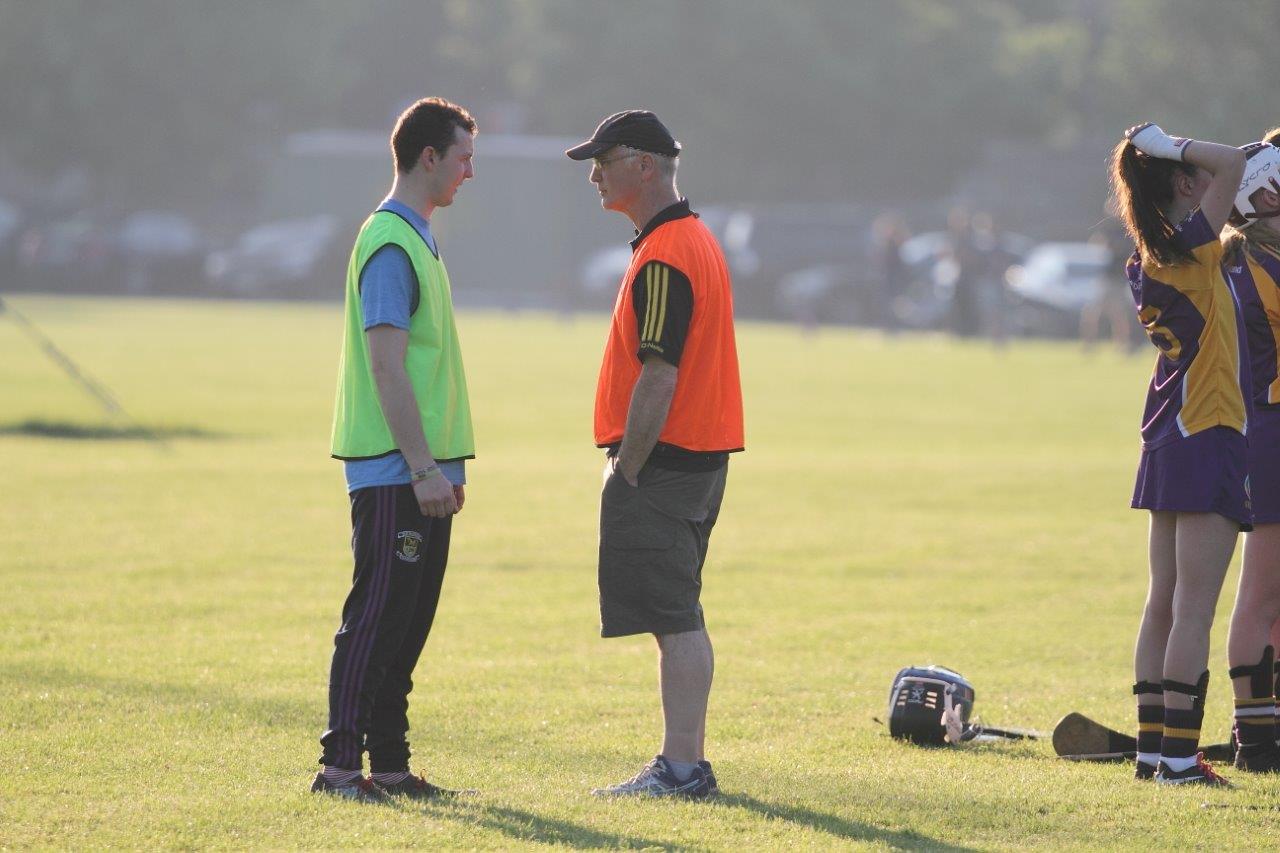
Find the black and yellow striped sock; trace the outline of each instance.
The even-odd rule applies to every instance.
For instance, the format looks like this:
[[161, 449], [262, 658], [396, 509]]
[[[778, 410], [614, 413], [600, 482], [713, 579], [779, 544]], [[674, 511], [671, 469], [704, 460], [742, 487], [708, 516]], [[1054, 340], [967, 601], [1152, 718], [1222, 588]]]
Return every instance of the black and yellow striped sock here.
[[[1173, 764], [1168, 760], [1190, 759], [1196, 755], [1203, 718], [1203, 708], [1181, 709], [1170, 708], [1165, 706], [1163, 718], [1163, 734], [1160, 748], [1161, 760]], [[1179, 766], [1173, 769], [1184, 769]]]
[[1161, 745], [1164, 728], [1164, 716], [1165, 708], [1162, 704], [1138, 704], [1138, 720], [1137, 751], [1140, 756], [1147, 755], [1159, 755], [1161, 751]]
[[1164, 719], [1163, 687], [1158, 683], [1140, 681], [1133, 686], [1133, 693], [1138, 696], [1137, 713], [1137, 747], [1138, 759], [1152, 765], [1157, 762], [1160, 753]]
[[[1166, 678], [1162, 683], [1166, 696], [1161, 745], [1161, 761], [1177, 772], [1193, 765], [1198, 748], [1204, 712], [1204, 705], [1210, 673], [1206, 671], [1194, 686]], [[1169, 694], [1179, 694], [1190, 697], [1192, 706], [1188, 709], [1170, 707], [1168, 703]]]
[[[1274, 677], [1274, 684], [1273, 689], [1275, 696], [1275, 723], [1277, 731], [1277, 735], [1280, 736], [1280, 661], [1273, 663]], [[1277, 740], [1278, 744], [1280, 744], [1280, 739]]]
[[1258, 698], [1234, 699], [1234, 719], [1238, 746], [1247, 753], [1252, 750], [1273, 749], [1276, 743], [1275, 704], [1274, 697], [1269, 696]]
[[[1244, 755], [1250, 755], [1275, 749], [1276, 727], [1275, 702], [1273, 672], [1274, 668], [1274, 649], [1269, 645], [1264, 648], [1261, 658], [1257, 664], [1232, 667], [1229, 671], [1237, 693], [1248, 692], [1246, 697], [1236, 696], [1234, 719], [1237, 744]], [[1247, 678], [1247, 687], [1240, 686], [1237, 680]]]

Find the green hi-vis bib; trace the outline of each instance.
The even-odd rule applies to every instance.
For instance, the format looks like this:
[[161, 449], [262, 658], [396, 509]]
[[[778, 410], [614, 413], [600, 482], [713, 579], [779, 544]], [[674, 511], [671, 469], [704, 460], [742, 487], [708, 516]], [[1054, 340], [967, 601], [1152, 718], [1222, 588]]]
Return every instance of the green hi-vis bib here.
[[366, 263], [382, 247], [391, 243], [402, 248], [412, 262], [419, 288], [418, 308], [411, 317], [405, 360], [406, 371], [416, 398], [425, 435], [433, 456], [439, 461], [474, 458], [474, 441], [468, 394], [453, 312], [450, 284], [445, 267], [409, 222], [389, 210], [376, 212], [363, 224], [349, 262], [346, 281], [344, 342], [340, 366], [331, 444], [331, 456], [348, 461], [381, 457], [399, 449], [382, 410], [372, 370], [359, 290], [359, 276]]

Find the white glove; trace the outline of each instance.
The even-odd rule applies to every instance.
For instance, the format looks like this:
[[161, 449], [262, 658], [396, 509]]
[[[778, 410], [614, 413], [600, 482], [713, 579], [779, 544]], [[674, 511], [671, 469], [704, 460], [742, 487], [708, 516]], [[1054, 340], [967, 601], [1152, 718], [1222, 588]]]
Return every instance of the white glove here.
[[1125, 132], [1125, 137], [1140, 151], [1152, 157], [1179, 161], [1183, 161], [1183, 153], [1190, 140], [1183, 138], [1169, 136], [1155, 123], [1146, 123], [1131, 128]]

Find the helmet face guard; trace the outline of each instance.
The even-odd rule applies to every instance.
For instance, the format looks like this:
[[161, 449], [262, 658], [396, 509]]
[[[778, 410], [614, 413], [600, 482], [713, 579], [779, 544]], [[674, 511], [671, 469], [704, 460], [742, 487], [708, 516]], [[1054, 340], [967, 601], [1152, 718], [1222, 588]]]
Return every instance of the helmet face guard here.
[[903, 668], [895, 678], [890, 690], [888, 714], [890, 733], [893, 737], [924, 745], [959, 744], [964, 737], [972, 711], [975, 695], [972, 685], [962, 676], [946, 667], [932, 666]]
[[1260, 189], [1270, 189], [1280, 195], [1280, 149], [1265, 142], [1257, 142], [1241, 147], [1246, 154], [1245, 172], [1237, 192], [1229, 223], [1238, 228], [1247, 228], [1259, 219], [1280, 215], [1280, 210], [1259, 214], [1250, 198]]

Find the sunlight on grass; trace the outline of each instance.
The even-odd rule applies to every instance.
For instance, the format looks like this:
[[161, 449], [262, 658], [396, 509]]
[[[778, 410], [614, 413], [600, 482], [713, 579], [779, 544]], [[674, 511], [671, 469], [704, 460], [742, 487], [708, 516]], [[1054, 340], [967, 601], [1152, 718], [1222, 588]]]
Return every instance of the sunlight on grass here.
[[[166, 451], [113, 425], [14, 329], [0, 321], [0, 581], [8, 592], [0, 632], [0, 751], [11, 767], [0, 779], [0, 841], [4, 846], [251, 847], [507, 847], [760, 849], [796, 846], [961, 849], [1224, 846], [1270, 837], [1280, 781], [1248, 777], [1235, 792], [1171, 791], [1135, 784], [1124, 767], [1059, 763], [1046, 743], [926, 751], [894, 743], [875, 722], [899, 667], [934, 662], [957, 668], [977, 686], [977, 712], [988, 724], [1046, 729], [1071, 709], [1128, 728], [1131, 645], [1145, 589], [1145, 518], [1128, 507], [1149, 356], [1084, 355], [1072, 344], [1028, 343], [1001, 350], [937, 339], [829, 329], [807, 339], [788, 326], [740, 326], [749, 449], [732, 461], [724, 513], [712, 541], [704, 601], [718, 657], [708, 744], [725, 796], [713, 804], [593, 801], [588, 788], [629, 775], [657, 751], [660, 726], [652, 639], [598, 639], [594, 555], [601, 458], [590, 437], [592, 396], [605, 318], [468, 312], [459, 318], [479, 440], [440, 611], [410, 698], [416, 764], [442, 783], [482, 790], [464, 803], [369, 809], [307, 795], [323, 724], [330, 643], [350, 577], [348, 509], [339, 467], [326, 454], [341, 319], [335, 306], [15, 297], [15, 304], [116, 395], [139, 424], [164, 436]], [[1223, 649], [1229, 591], [1215, 630], [1206, 740], [1224, 740], [1231, 719]]]

